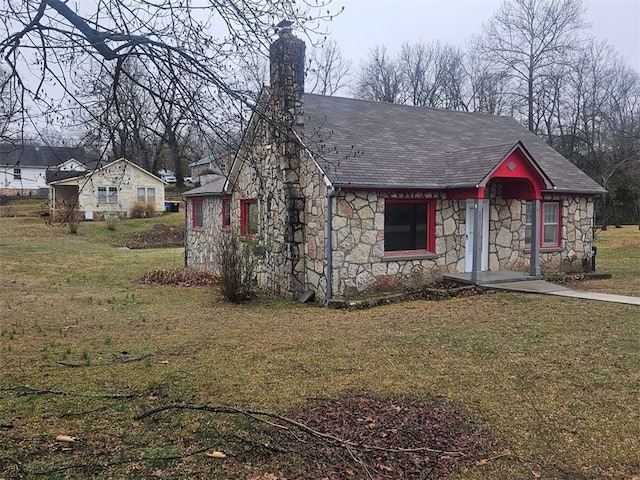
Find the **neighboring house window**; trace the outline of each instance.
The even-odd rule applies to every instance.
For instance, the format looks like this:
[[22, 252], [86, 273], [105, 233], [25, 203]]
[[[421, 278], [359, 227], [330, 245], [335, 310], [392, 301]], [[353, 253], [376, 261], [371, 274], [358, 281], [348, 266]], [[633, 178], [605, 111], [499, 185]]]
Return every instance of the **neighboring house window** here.
[[98, 187], [98, 203], [118, 204], [118, 187]]
[[385, 252], [401, 252], [405, 251], [430, 252], [435, 251], [435, 237], [434, 233], [435, 207], [433, 200], [406, 200], [386, 199], [385, 206], [384, 242]]
[[21, 180], [22, 178], [21, 172], [21, 168], [14, 168], [13, 173], [14, 180]]
[[155, 203], [155, 188], [151, 187], [149, 188], [141, 187], [137, 187], [137, 201], [143, 203], [147, 202], [150, 203]]
[[231, 226], [231, 198], [226, 198], [222, 200], [222, 229], [229, 229]]
[[[540, 247], [556, 247], [560, 245], [560, 202], [552, 201], [554, 202], [541, 202], [540, 223]], [[532, 205], [531, 202], [525, 202], [525, 244], [530, 246], [531, 244]]]
[[195, 229], [203, 229], [203, 200], [192, 200], [192, 227]]
[[248, 199], [244, 200], [241, 200], [241, 234], [244, 236], [255, 236], [258, 232], [258, 204], [256, 199]]

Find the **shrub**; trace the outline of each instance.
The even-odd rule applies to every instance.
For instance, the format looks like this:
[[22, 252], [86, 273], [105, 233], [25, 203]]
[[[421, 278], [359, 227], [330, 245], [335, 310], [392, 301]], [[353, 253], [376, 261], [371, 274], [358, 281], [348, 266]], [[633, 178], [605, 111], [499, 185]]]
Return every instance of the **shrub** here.
[[57, 202], [56, 215], [55, 221], [68, 224], [69, 233], [75, 234], [77, 233], [80, 221], [81, 221], [82, 215], [78, 207], [77, 198], [70, 199], [67, 199]]
[[114, 214], [106, 214], [105, 217], [106, 226], [108, 230], [115, 231], [117, 223], [119, 219], [118, 215]]
[[235, 303], [244, 301], [251, 297], [253, 289], [253, 280], [258, 261], [256, 242], [253, 240], [239, 237], [236, 233], [224, 232], [216, 248], [219, 271], [219, 288], [224, 298]]
[[130, 214], [131, 218], [150, 218], [154, 217], [156, 213], [155, 209], [155, 205], [153, 203], [145, 202], [138, 202], [133, 205]]

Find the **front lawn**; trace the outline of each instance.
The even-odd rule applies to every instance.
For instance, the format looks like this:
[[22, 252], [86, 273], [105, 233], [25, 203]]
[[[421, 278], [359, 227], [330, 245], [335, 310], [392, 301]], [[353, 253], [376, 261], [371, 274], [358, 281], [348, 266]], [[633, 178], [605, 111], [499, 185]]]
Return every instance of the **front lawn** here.
[[[501, 293], [439, 301], [413, 301], [353, 312], [267, 299], [235, 306], [222, 302], [213, 287], [150, 286], [132, 281], [153, 268], [182, 268], [183, 249], [121, 250], [125, 237], [156, 223], [180, 224], [182, 213], [148, 220], [122, 220], [111, 233], [102, 222], [81, 223], [78, 236], [38, 218], [0, 218], [0, 478], [200, 478], [266, 480], [321, 477], [318, 472], [333, 472], [327, 478], [399, 478], [397, 466], [388, 462], [389, 449], [366, 455], [355, 444], [324, 451], [328, 439], [289, 427], [298, 437], [282, 441], [283, 428], [270, 426], [262, 420], [285, 426], [278, 415], [313, 423], [313, 432], [348, 441], [339, 421], [319, 405], [343, 405], [352, 409], [351, 421], [371, 429], [365, 443], [415, 427], [421, 416], [413, 414], [412, 425], [391, 428], [388, 418], [351, 406], [370, 405], [374, 399], [401, 414], [413, 407], [444, 406], [438, 419], [460, 414], [461, 435], [479, 433], [482, 448], [465, 452], [465, 442], [452, 445], [453, 452], [433, 454], [448, 468], [420, 471], [404, 478], [503, 479], [630, 478], [640, 475], [640, 310], [635, 306], [529, 294]], [[640, 296], [640, 231], [630, 227], [599, 233], [598, 268], [613, 273], [613, 279], [579, 284], [577, 288]], [[424, 445], [422, 435], [413, 439], [414, 447], [447, 450], [447, 445]], [[313, 451], [328, 452], [325, 458], [309, 455]], [[426, 449], [405, 455], [427, 455]]]

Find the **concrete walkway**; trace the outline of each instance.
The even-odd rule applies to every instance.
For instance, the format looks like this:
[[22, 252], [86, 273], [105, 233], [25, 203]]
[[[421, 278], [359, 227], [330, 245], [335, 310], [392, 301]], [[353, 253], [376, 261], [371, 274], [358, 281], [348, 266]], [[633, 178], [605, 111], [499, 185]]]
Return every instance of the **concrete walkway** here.
[[640, 305], [640, 297], [636, 297], [592, 292], [586, 292], [573, 290], [566, 287], [548, 282], [535, 277], [531, 277], [519, 272], [505, 271], [497, 271], [495, 272], [481, 272], [477, 281], [472, 281], [469, 273], [459, 274], [451, 274], [444, 277], [447, 279], [507, 291], [514, 291], [526, 293], [531, 293], [546, 294], [583, 299], [618, 303], [634, 305]]
[[573, 290], [563, 286], [540, 280], [535, 280], [531, 281], [526, 281], [503, 283], [493, 284], [487, 285], [487, 287], [501, 290], [545, 294], [599, 301], [636, 305], [640, 305], [640, 297], [636, 297], [601, 293], [579, 291]]

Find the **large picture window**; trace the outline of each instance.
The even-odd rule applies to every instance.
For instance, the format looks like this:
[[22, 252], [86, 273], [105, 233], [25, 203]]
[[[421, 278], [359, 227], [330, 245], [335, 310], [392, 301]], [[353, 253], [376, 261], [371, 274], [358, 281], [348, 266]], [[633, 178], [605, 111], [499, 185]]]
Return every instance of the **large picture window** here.
[[385, 215], [384, 240], [385, 252], [403, 252], [407, 251], [422, 252], [434, 252], [435, 244], [433, 224], [434, 218], [433, 201], [427, 200], [403, 200], [387, 199], [385, 205]]
[[255, 236], [258, 232], [258, 203], [256, 199], [248, 199], [244, 200], [241, 200], [241, 234], [244, 236]]
[[[560, 246], [560, 202], [552, 201], [554, 202], [541, 202], [540, 225], [539, 233], [540, 233], [539, 243], [541, 247], [551, 248]], [[531, 202], [525, 202], [525, 245], [531, 246], [532, 205]]]

